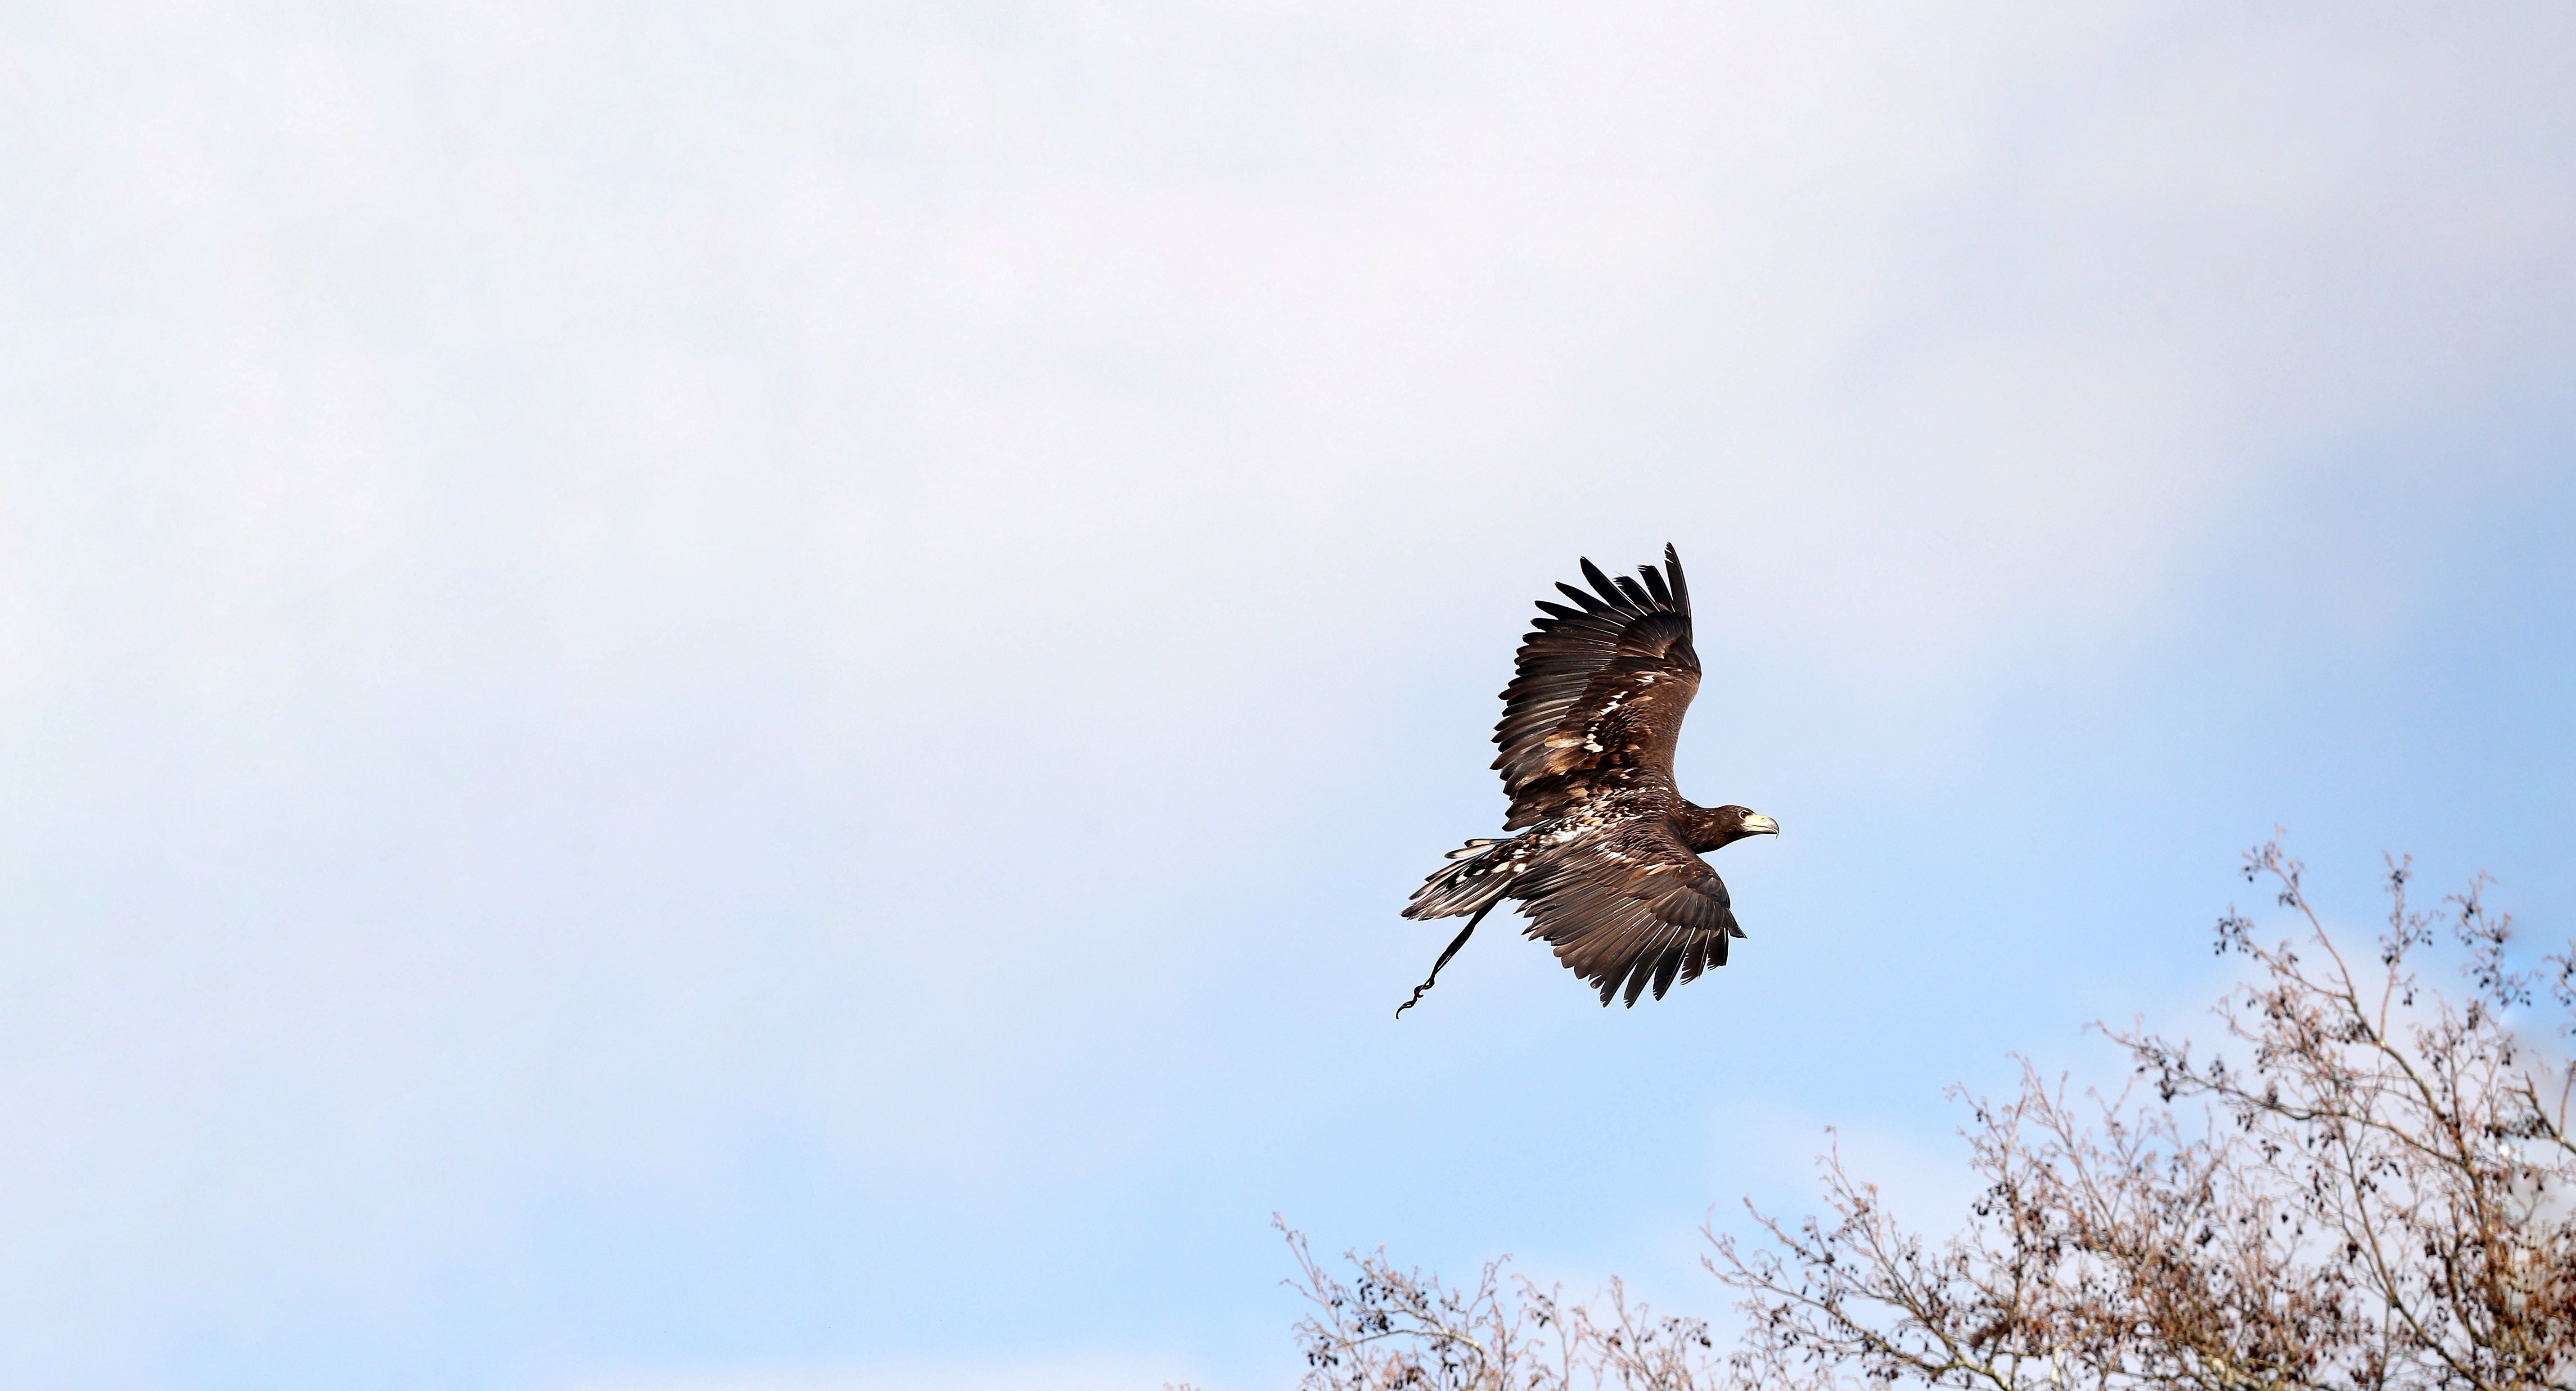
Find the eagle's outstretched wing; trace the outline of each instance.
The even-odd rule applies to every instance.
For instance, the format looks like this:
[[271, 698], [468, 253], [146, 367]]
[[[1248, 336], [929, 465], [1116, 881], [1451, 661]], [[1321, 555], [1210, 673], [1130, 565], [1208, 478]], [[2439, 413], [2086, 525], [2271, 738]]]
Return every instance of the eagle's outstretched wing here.
[[1532, 922], [1527, 934], [1548, 941], [1561, 962], [1598, 988], [1604, 1006], [1624, 987], [1625, 1002], [1632, 1007], [1649, 985], [1658, 1000], [1677, 979], [1687, 981], [1727, 960], [1729, 937], [1739, 935], [1724, 882], [1659, 817], [1626, 822], [1589, 840], [1564, 847], [1514, 888]]
[[1494, 763], [1512, 800], [1505, 828], [1521, 829], [1564, 811], [1606, 785], [1633, 785], [1641, 776], [1671, 786], [1673, 755], [1681, 719], [1700, 682], [1701, 666], [1692, 645], [1688, 592], [1676, 551], [1667, 545], [1664, 569], [1640, 567], [1644, 583], [1622, 576], [1614, 581], [1586, 558], [1580, 564], [1595, 593], [1559, 584], [1579, 608], [1539, 601], [1548, 616], [1536, 620], [1517, 655], [1515, 677], [1503, 694], [1506, 708], [1494, 738], [1502, 751]]

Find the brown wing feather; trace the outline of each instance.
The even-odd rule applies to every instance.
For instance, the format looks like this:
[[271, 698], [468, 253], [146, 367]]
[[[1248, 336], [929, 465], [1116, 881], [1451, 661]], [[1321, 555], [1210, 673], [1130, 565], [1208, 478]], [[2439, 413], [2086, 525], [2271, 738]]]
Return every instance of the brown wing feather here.
[[1718, 875], [1684, 845], [1663, 818], [1634, 819], [1564, 849], [1513, 890], [1526, 901], [1531, 935], [1549, 942], [1562, 963], [1598, 987], [1604, 1005], [1619, 993], [1631, 1007], [1649, 987], [1658, 1000], [1674, 982], [1694, 979], [1707, 968], [1726, 964], [1729, 937], [1738, 934], [1727, 890]]
[[1541, 601], [1546, 616], [1536, 620], [1517, 655], [1515, 678], [1503, 694], [1506, 708], [1494, 737], [1501, 750], [1495, 762], [1512, 800], [1505, 828], [1520, 829], [1561, 813], [1605, 785], [1633, 786], [1641, 778], [1671, 787], [1673, 756], [1681, 720], [1700, 682], [1700, 664], [1692, 645], [1688, 593], [1676, 551], [1668, 545], [1663, 572], [1641, 566], [1645, 586], [1623, 576], [1614, 582], [1587, 559], [1580, 563], [1593, 592], [1560, 583], [1559, 587], [1579, 608]]

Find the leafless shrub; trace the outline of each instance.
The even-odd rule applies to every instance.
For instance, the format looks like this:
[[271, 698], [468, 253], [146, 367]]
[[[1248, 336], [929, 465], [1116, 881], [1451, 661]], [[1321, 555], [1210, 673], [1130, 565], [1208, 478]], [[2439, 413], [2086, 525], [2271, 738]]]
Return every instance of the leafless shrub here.
[[[2374, 961], [2347, 959], [2305, 897], [2301, 866], [2276, 839], [2247, 853], [2244, 872], [2305, 921], [2303, 940], [2266, 946], [2234, 908], [2218, 923], [2218, 949], [2246, 957], [2253, 977], [2216, 1011], [2242, 1066], [2136, 1026], [2102, 1031], [2135, 1065], [2128, 1091], [2073, 1100], [2025, 1063], [2019, 1093], [2004, 1103], [1968, 1098], [1970, 1165], [1984, 1185], [1963, 1229], [1936, 1245], [1905, 1229], [1833, 1153], [1822, 1160], [1827, 1215], [1791, 1224], [1753, 1213], [1769, 1240], [1747, 1245], [1709, 1227], [1711, 1272], [1744, 1294], [1742, 1341], [1724, 1358], [1704, 1322], [1651, 1316], [1614, 1281], [1601, 1302], [1575, 1305], [1492, 1262], [1464, 1289], [1354, 1253], [1355, 1284], [1327, 1272], [1283, 1224], [1312, 1310], [1296, 1329], [1309, 1366], [1303, 1391], [1566, 1391], [1578, 1387], [1813, 1390], [1902, 1383], [2002, 1391], [2089, 1387], [2097, 1391], [2473, 1391], [2576, 1386], [2576, 1147], [2568, 1129], [2576, 1072], [2527, 1028], [2544, 1016], [2576, 1033], [2576, 943], [2529, 972], [2510, 966], [2511, 918], [2485, 908], [2483, 877], [2429, 913], [2409, 906], [2409, 863], [2389, 862], [2390, 915]], [[2465, 990], [2449, 996], [2420, 981], [2411, 962], [2446, 933], [2462, 949]]]
[[1688, 1318], [1655, 1318], [1644, 1303], [1631, 1303], [1615, 1278], [1599, 1305], [1566, 1304], [1560, 1287], [1545, 1289], [1507, 1269], [1508, 1257], [1486, 1262], [1473, 1286], [1453, 1288], [1417, 1271], [1397, 1268], [1381, 1252], [1345, 1254], [1357, 1277], [1346, 1283], [1313, 1257], [1304, 1236], [1278, 1221], [1300, 1271], [1291, 1283], [1312, 1307], [1294, 1329], [1307, 1364], [1300, 1391], [1379, 1391], [1383, 1388], [1418, 1388], [1422, 1391], [1564, 1391], [1618, 1387], [1625, 1391], [1691, 1391], [1715, 1385], [1720, 1356], [1704, 1322]]
[[[1743, 1384], [1818, 1388], [1872, 1381], [1987, 1388], [2487, 1388], [2567, 1386], [2576, 1375], [2576, 1229], [2562, 1195], [2576, 1179], [2567, 1108], [2576, 1073], [2550, 1063], [2510, 1020], [2540, 990], [2576, 1014], [2576, 948], [2535, 974], [2507, 968], [2510, 919], [2482, 906], [2483, 878], [2431, 915], [2408, 907], [2406, 863], [2390, 862], [2391, 911], [2375, 968], [2355, 969], [2323, 928], [2277, 839], [2247, 854], [2246, 872], [2304, 918], [2313, 953], [2257, 943], [2252, 923], [2232, 910], [2219, 924], [2219, 948], [2250, 957], [2257, 976], [2219, 1009], [2229, 1037], [2251, 1050], [2246, 1070], [2137, 1028], [2105, 1031], [2132, 1059], [2155, 1104], [2126, 1094], [2076, 1107], [2028, 1067], [2015, 1100], [1972, 1103], [1971, 1165], [1987, 1185], [1965, 1230], [1934, 1249], [1893, 1222], [1872, 1187], [1825, 1160], [1828, 1217], [1790, 1226], [1755, 1214], [1778, 1248], [1747, 1251], [1713, 1231], [1712, 1272], [1747, 1294], [1748, 1332], [1731, 1370]], [[2467, 955], [2462, 1003], [2422, 985], [2408, 963], [2446, 924]], [[2176, 1101], [2204, 1102], [2207, 1123], [2190, 1126], [2169, 1107]]]

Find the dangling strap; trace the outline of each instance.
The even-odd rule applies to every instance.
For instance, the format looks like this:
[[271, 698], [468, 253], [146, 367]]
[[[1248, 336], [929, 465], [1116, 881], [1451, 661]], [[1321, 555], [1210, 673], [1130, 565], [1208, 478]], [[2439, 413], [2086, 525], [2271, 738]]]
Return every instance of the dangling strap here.
[[1396, 1018], [1415, 1004], [1436, 982], [1438, 972], [1452, 959], [1468, 940], [1482, 919], [1502, 899], [1498, 897], [1477, 910], [1464, 928], [1453, 940], [1435, 962], [1430, 975], [1396, 1011]]

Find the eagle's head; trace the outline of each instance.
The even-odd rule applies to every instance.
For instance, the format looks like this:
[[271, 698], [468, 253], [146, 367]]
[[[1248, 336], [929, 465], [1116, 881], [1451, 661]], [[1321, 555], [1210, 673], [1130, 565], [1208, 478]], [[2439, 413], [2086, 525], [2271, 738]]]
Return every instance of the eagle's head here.
[[1774, 819], [1741, 806], [1730, 805], [1714, 808], [1691, 807], [1687, 813], [1690, 849], [1704, 853], [1750, 836], [1779, 833], [1779, 825]]

